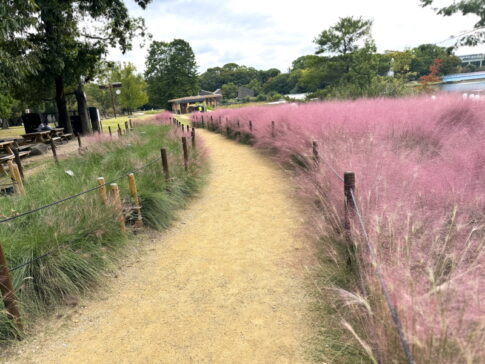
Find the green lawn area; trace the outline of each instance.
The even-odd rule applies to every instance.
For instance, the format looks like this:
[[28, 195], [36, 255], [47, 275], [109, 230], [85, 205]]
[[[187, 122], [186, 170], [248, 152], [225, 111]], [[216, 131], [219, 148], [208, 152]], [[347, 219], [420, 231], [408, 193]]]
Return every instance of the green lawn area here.
[[[124, 122], [131, 118], [131, 119], [136, 120], [143, 120], [163, 111], [164, 110], [151, 110], [143, 113], [137, 113], [133, 115], [128, 116], [122, 116], [115, 118], [106, 119], [102, 120], [103, 129], [105, 133], [108, 133], [108, 126], [111, 126], [113, 132], [115, 132], [118, 124], [124, 129]], [[0, 139], [5, 138], [11, 138], [18, 137], [23, 134], [25, 134], [25, 130], [23, 126], [16, 126], [6, 129], [0, 129]]]

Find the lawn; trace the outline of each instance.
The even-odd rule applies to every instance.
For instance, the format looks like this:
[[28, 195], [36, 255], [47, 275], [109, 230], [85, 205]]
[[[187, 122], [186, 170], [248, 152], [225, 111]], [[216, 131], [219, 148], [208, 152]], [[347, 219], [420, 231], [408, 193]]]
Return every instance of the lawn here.
[[[130, 119], [137, 120], [135, 121], [143, 120], [149, 118], [155, 114], [162, 112], [164, 110], [151, 110], [149, 111], [136, 113], [133, 115], [126, 115], [120, 116], [116, 118], [111, 118], [102, 120], [103, 129], [105, 133], [108, 133], [108, 126], [112, 126], [111, 127], [114, 133], [118, 124], [124, 129], [124, 123]], [[25, 134], [25, 130], [23, 126], [13, 126], [6, 129], [0, 129], [0, 139], [5, 138], [11, 138], [20, 137], [20, 135]], [[53, 127], [54, 127], [54, 124], [49, 124]]]

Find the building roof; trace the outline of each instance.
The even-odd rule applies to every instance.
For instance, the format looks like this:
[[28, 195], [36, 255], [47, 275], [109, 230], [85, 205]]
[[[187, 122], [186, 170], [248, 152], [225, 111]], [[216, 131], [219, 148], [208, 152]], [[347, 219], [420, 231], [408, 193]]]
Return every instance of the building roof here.
[[221, 99], [223, 95], [219, 95], [217, 94], [215, 95], [209, 95], [191, 96], [180, 98], [169, 100], [168, 101], [169, 103], [173, 103], [178, 104], [184, 103], [201, 102], [207, 99]]

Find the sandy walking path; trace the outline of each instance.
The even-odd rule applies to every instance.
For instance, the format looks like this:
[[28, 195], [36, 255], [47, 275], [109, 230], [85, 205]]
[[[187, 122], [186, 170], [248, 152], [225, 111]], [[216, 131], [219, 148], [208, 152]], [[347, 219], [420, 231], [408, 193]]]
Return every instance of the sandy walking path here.
[[306, 315], [308, 300], [305, 295], [301, 265], [303, 242], [299, 237], [301, 219], [284, 176], [271, 162], [248, 147], [229, 141], [218, 135], [200, 131], [209, 150], [212, 173], [201, 197], [194, 201], [169, 231], [161, 235], [151, 247], [150, 252], [115, 281], [116, 285], [103, 300], [89, 302], [76, 324], [62, 329], [40, 345], [33, 340], [21, 354], [9, 359], [9, 363], [91, 363], [144, 363], [305, 363], [302, 346], [309, 333]]

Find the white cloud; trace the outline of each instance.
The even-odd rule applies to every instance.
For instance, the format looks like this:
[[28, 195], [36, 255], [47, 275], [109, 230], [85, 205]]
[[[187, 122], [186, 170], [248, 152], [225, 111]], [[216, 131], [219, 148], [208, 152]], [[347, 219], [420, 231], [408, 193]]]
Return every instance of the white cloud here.
[[[314, 53], [315, 47], [313, 40], [320, 32], [336, 23], [339, 17], [352, 16], [361, 16], [375, 20], [372, 31], [379, 51], [391, 49], [399, 50], [425, 43], [438, 43], [472, 28], [478, 18], [474, 15], [445, 17], [435, 14], [431, 8], [420, 8], [418, 0], [343, 0], [339, 1], [315, 0], [282, 1], [274, 0], [226, 0], [225, 2], [213, 0], [154, 0], [145, 11], [138, 8], [132, 0], [125, 0], [133, 16], [144, 16], [148, 29], [156, 40], [170, 41], [176, 38], [182, 38], [189, 42], [194, 50], [200, 73], [210, 67], [221, 66], [226, 63], [232, 62], [261, 69], [278, 68], [284, 71], [290, 67], [292, 61], [302, 55]], [[118, 61], [129, 61], [134, 63], [140, 71], [144, 70], [144, 63], [148, 47], [140, 48], [140, 42], [136, 42], [134, 50], [124, 55], [114, 49], [108, 58]], [[485, 45], [479, 47], [459, 49], [458, 54], [485, 52]]]

